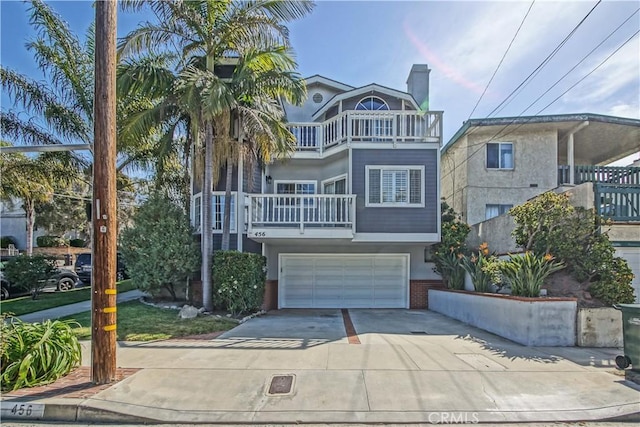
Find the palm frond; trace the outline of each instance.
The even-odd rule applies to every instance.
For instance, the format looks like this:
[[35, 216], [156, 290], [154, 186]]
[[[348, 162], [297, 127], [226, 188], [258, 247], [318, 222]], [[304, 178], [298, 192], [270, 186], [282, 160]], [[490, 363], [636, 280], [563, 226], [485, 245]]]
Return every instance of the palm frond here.
[[0, 112], [0, 128], [4, 138], [9, 138], [16, 142], [20, 142], [29, 145], [63, 144], [63, 141], [29, 120], [21, 120], [14, 112]]

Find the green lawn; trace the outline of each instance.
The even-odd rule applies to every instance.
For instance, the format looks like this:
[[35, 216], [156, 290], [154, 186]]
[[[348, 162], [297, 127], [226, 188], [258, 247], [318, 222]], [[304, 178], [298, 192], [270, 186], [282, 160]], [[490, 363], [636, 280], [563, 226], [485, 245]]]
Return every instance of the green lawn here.
[[[0, 313], [12, 313], [17, 316], [83, 301], [91, 299], [91, 286], [87, 286], [64, 292], [53, 292], [41, 293], [37, 300], [32, 300], [30, 295], [2, 302], [0, 305]], [[117, 288], [120, 293], [135, 289], [137, 289], [130, 279], [118, 282]]]
[[[177, 310], [157, 308], [145, 305], [136, 300], [118, 304], [117, 311], [117, 340], [138, 341], [147, 341], [180, 337], [228, 330], [234, 327], [237, 323], [211, 316], [202, 316], [192, 319], [179, 319]], [[63, 320], [75, 320], [82, 326], [74, 329], [74, 333], [81, 339], [90, 339], [91, 335], [90, 325], [91, 321], [91, 312], [85, 312], [63, 318]]]

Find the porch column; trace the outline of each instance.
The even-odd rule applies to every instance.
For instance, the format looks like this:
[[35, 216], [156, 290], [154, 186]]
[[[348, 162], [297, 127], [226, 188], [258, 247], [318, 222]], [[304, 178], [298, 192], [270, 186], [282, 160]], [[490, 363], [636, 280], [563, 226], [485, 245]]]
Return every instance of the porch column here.
[[575, 181], [575, 172], [574, 149], [574, 134], [570, 133], [568, 137], [567, 146], [567, 155], [569, 170], [569, 185], [574, 185]]

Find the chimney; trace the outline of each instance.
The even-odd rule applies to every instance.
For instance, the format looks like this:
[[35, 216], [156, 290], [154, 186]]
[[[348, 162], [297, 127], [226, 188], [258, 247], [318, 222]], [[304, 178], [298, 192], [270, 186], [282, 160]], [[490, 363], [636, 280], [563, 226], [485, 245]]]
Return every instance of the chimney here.
[[412, 95], [422, 110], [425, 111], [429, 110], [429, 74], [431, 70], [429, 69], [427, 64], [414, 64], [412, 67], [407, 80], [407, 92]]

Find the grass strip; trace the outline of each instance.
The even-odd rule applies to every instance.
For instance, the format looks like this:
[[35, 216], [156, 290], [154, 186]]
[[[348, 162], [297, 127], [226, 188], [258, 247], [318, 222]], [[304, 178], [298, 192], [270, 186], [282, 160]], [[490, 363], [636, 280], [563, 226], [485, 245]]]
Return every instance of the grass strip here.
[[[90, 300], [91, 296], [91, 286], [85, 286], [64, 292], [45, 292], [40, 294], [37, 300], [33, 300], [30, 295], [5, 301], [0, 304], [0, 313], [12, 313], [16, 316], [18, 316], [65, 305]], [[119, 294], [136, 288], [132, 281], [129, 279], [117, 283], [117, 289]]]
[[[212, 316], [201, 316], [191, 319], [179, 319], [177, 310], [160, 308], [146, 305], [136, 300], [118, 304], [117, 319], [117, 341], [148, 341], [181, 337], [229, 330], [237, 325], [237, 323]], [[61, 318], [65, 320], [75, 320], [81, 326], [74, 328], [74, 333], [80, 340], [91, 339], [91, 313], [88, 311]]]

